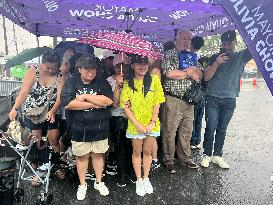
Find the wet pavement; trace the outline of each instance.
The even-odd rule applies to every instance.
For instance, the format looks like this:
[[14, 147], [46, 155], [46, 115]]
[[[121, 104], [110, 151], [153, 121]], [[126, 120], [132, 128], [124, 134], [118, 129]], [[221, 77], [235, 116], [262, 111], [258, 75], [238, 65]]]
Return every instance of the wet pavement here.
[[[256, 87], [252, 87], [251, 82], [243, 83], [242, 89], [235, 113], [228, 129], [224, 150], [224, 156], [231, 166], [229, 170], [223, 170], [213, 165], [208, 168], [201, 168], [197, 170], [191, 170], [181, 164], [176, 163], [177, 174], [173, 176], [167, 174], [163, 167], [151, 172], [150, 179], [154, 188], [154, 194], [140, 197], [135, 194], [135, 185], [130, 182], [126, 187], [122, 188], [116, 186], [116, 179], [113, 177], [105, 177], [105, 182], [110, 191], [110, 195], [106, 197], [102, 197], [93, 187], [93, 183], [88, 180], [88, 189], [86, 199], [80, 203], [76, 199], [77, 182], [68, 180], [60, 181], [54, 178], [50, 182], [50, 191], [54, 196], [53, 204], [66, 205], [104, 204], [123, 205], [165, 204], [172, 205], [176, 204], [191, 205], [223, 205], [221, 204], [234, 205], [242, 204], [249, 205], [262, 205], [273, 204], [273, 183], [270, 178], [273, 174], [273, 98], [264, 83], [258, 81]], [[39, 192], [39, 188], [34, 188], [25, 183], [24, 187], [27, 195], [25, 204], [32, 204], [37, 197]], [[200, 161], [201, 151], [193, 152], [194, 160]]]

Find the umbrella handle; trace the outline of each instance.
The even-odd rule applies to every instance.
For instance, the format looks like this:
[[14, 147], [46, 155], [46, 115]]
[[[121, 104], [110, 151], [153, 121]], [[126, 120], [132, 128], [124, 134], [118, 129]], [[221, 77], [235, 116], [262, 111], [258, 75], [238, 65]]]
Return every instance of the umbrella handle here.
[[[123, 75], [123, 63], [121, 63], [121, 75]], [[123, 62], [123, 51], [121, 54], [121, 62]]]

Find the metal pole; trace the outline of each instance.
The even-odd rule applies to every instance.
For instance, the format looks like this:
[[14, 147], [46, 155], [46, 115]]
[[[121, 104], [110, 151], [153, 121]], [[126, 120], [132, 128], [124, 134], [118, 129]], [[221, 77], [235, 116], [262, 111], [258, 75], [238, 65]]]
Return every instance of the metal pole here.
[[[37, 47], [39, 47], [40, 46], [39, 37], [40, 36], [36, 36]], [[41, 61], [40, 56], [39, 55], [38, 60], [39, 65]]]
[[57, 37], [53, 37], [53, 47], [55, 48], [57, 45]]
[[13, 22], [13, 28], [14, 42], [16, 50], [16, 54], [18, 54], [18, 50], [17, 39], [15, 31], [15, 25]]
[[2, 14], [3, 26], [4, 35], [5, 49], [5, 54], [8, 55], [8, 47], [7, 36], [6, 25], [5, 21], [5, 18]]

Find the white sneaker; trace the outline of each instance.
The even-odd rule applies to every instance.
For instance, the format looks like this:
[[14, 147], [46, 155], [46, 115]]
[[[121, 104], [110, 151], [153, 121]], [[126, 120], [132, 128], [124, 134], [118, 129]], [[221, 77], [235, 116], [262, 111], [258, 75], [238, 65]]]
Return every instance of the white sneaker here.
[[196, 149], [201, 149], [203, 147], [199, 144], [195, 145]]
[[206, 168], [209, 167], [209, 163], [211, 162], [211, 157], [207, 156], [208, 155], [204, 155], [203, 158], [200, 163], [201, 166]]
[[87, 187], [87, 183], [83, 184], [85, 185], [80, 185], [78, 186], [77, 195], [77, 199], [80, 200], [84, 200], [86, 196]]
[[98, 182], [98, 184], [95, 180], [94, 184], [94, 188], [99, 191], [99, 193], [103, 196], [107, 196], [109, 194], [109, 190], [108, 189], [105, 185], [104, 182]]
[[225, 162], [223, 158], [218, 156], [212, 156], [211, 161], [216, 164], [220, 167], [224, 169], [229, 169], [229, 164], [226, 162]]
[[140, 179], [136, 181], [136, 194], [140, 196], [144, 196], [146, 193], [145, 188], [143, 182], [143, 181], [144, 180]]
[[150, 194], [154, 193], [153, 192], [153, 188], [149, 180], [149, 178], [144, 178], [143, 180], [143, 184], [145, 191], [145, 193]]
[[196, 149], [196, 146], [194, 145], [190, 145], [191, 150], [192, 149]]

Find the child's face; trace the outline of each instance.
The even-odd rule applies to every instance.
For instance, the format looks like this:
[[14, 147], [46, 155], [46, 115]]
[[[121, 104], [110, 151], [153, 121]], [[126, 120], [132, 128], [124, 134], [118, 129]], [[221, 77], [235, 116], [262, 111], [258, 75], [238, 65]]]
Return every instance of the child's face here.
[[139, 64], [140, 63], [135, 63], [134, 65], [133, 63], [133, 68], [135, 75], [140, 76], [145, 76], [146, 72], [147, 74], [148, 68], [148, 64], [143, 63]]

